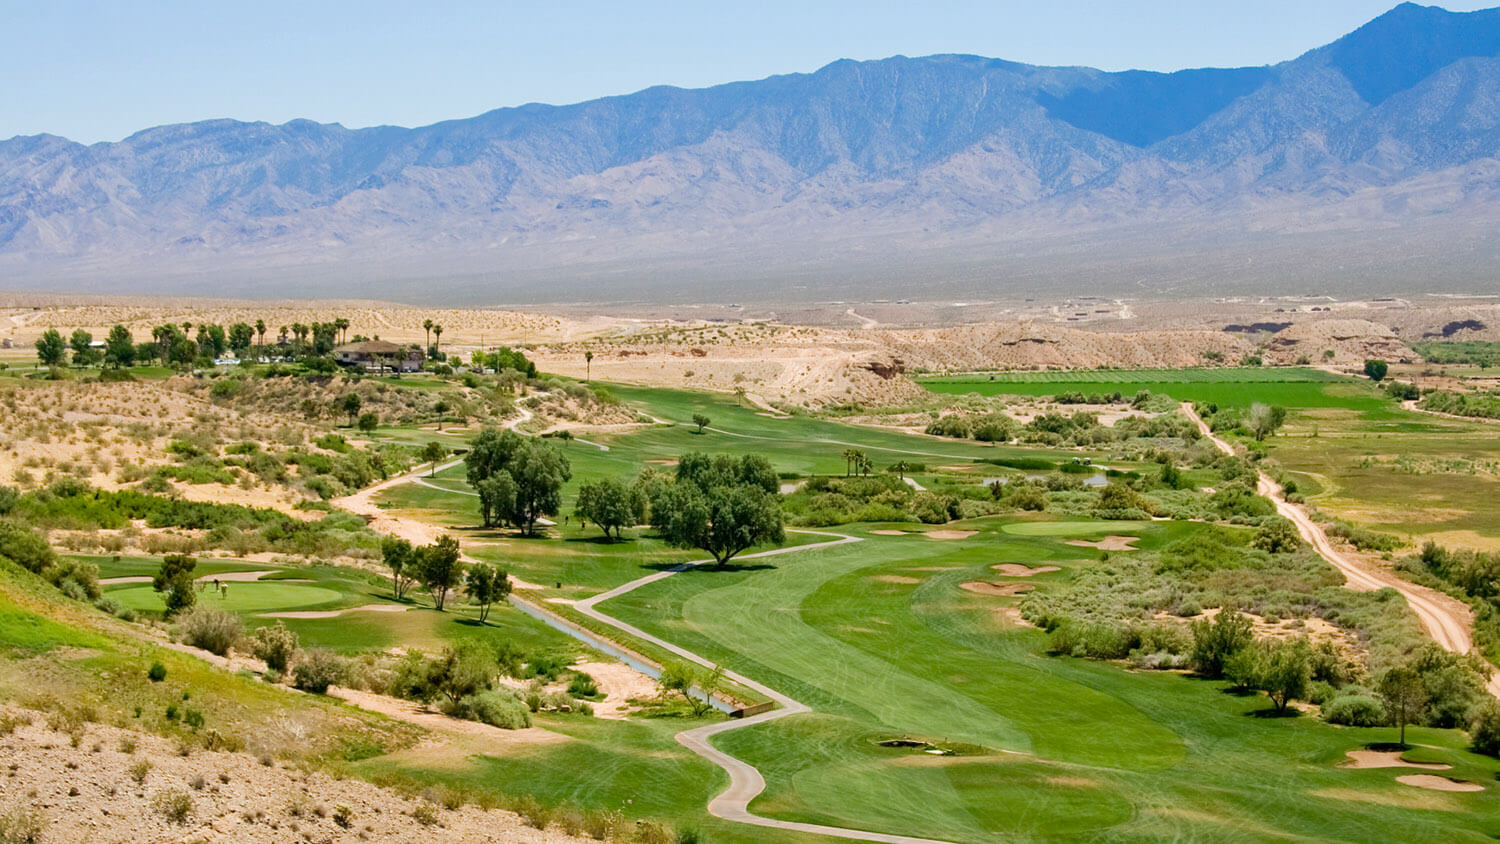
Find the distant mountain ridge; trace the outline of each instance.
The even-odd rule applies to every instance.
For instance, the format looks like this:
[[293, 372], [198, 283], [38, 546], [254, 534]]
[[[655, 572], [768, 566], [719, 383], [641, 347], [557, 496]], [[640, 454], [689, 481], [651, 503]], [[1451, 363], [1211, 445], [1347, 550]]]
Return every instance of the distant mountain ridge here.
[[46, 134], [0, 141], [0, 287], [283, 295], [375, 295], [471, 302], [672, 296], [841, 295], [899, 290], [1003, 297], [1031, 290], [1176, 294], [1190, 290], [1229, 294], [1311, 289], [1494, 289], [1500, 197], [1500, 9], [1468, 13], [1404, 4], [1334, 43], [1273, 67], [1156, 72], [1039, 67], [959, 55], [835, 62], [817, 71], [693, 90], [663, 87], [567, 106], [528, 105], [423, 127], [355, 129], [300, 120], [281, 125], [217, 120], [147, 129], [117, 143], [82, 145]]

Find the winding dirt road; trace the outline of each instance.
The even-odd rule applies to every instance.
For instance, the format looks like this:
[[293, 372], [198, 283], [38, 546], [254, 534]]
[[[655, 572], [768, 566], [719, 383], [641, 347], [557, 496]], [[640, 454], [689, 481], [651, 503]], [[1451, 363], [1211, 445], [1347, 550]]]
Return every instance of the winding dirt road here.
[[[1472, 616], [1468, 607], [1456, 599], [1406, 580], [1391, 572], [1373, 567], [1335, 547], [1321, 526], [1312, 520], [1303, 507], [1287, 501], [1282, 486], [1266, 474], [1258, 471], [1257, 491], [1273, 501], [1279, 514], [1294, 523], [1300, 535], [1328, 562], [1345, 575], [1348, 588], [1360, 591], [1373, 591], [1385, 588], [1394, 589], [1404, 597], [1429, 635], [1444, 649], [1458, 653], [1467, 653], [1474, 648], [1471, 634]], [[1233, 455], [1237, 453], [1230, 444], [1213, 433], [1208, 424], [1198, 415], [1190, 402], [1182, 402], [1182, 410], [1197, 426], [1201, 434], [1208, 439], [1223, 453]], [[1486, 685], [1491, 694], [1500, 697], [1500, 676], [1492, 675]]]

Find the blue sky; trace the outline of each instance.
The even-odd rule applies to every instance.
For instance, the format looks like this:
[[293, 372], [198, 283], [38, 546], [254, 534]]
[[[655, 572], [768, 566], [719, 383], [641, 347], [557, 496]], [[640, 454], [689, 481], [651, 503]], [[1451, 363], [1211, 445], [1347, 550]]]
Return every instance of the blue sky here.
[[[179, 0], [0, 0], [0, 138], [47, 131], [85, 142], [116, 140], [148, 126], [221, 117], [279, 122], [301, 117], [353, 127], [382, 124], [419, 125], [528, 102], [566, 103], [664, 84], [692, 87], [815, 69], [835, 59], [960, 52], [1041, 64], [1082, 64], [1108, 69], [1256, 65], [1285, 60], [1334, 39], [1389, 9], [1396, 0], [1260, 0], [1256, 3], [1173, 0], [1051, 0], [972, 2], [761, 0], [752, 3], [622, 2], [359, 2]], [[1464, 12], [1490, 3], [1445, 5]]]

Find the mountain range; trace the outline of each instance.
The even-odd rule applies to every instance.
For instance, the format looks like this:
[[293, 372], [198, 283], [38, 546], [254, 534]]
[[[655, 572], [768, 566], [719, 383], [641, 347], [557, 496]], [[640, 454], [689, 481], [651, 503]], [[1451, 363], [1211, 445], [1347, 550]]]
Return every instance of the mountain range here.
[[85, 292], [276, 296], [356, 296], [469, 304], [560, 301], [984, 296], [998, 298], [1071, 293], [1123, 296], [1473, 292], [1495, 292], [1500, 214], [1500, 9], [1468, 13], [1404, 4], [1333, 43], [1273, 66], [1166, 73], [1035, 66], [965, 55], [835, 62], [817, 71], [693, 90], [663, 87], [566, 106], [528, 105], [427, 126], [352, 129], [300, 119], [281, 125], [216, 120], [146, 129], [119, 142], [84, 145], [46, 134], [0, 141], [0, 288]]

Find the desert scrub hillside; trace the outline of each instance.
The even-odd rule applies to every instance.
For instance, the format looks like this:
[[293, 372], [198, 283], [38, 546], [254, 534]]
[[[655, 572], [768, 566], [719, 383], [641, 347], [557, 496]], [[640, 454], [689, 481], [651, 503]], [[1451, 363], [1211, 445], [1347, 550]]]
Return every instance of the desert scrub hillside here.
[[314, 558], [372, 559], [379, 556], [379, 539], [358, 516], [336, 511], [308, 511], [299, 519], [273, 509], [187, 500], [134, 490], [103, 490], [66, 478], [39, 490], [18, 494], [13, 489], [0, 487], [0, 515], [22, 520], [50, 533], [52, 541], [71, 550], [119, 554], [134, 550], [150, 554], [222, 551], [242, 557], [263, 552]]

